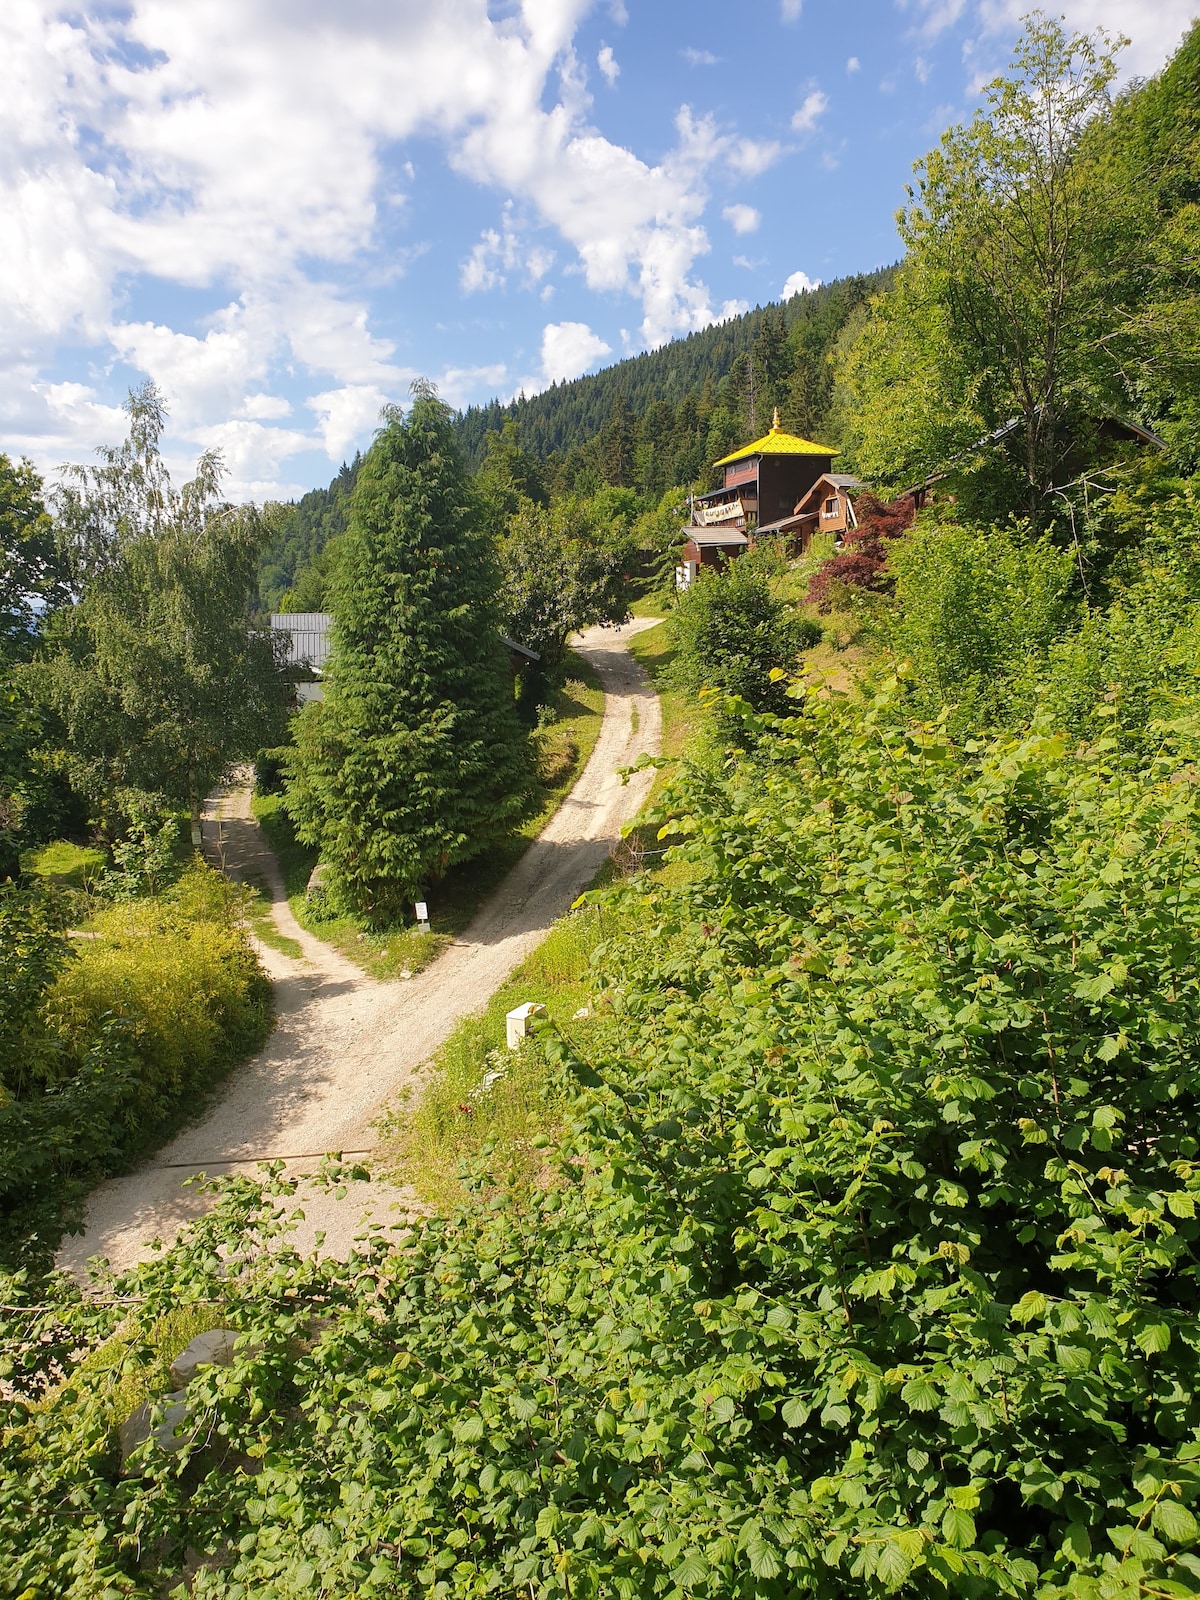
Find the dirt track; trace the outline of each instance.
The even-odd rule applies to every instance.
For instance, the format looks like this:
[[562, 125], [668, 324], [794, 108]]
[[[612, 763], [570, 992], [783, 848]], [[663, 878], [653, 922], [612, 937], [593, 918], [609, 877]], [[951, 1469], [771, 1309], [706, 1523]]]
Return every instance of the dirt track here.
[[[122, 1268], [149, 1254], [147, 1240], [168, 1240], [208, 1202], [182, 1184], [199, 1173], [252, 1172], [258, 1160], [282, 1158], [293, 1175], [312, 1172], [325, 1151], [369, 1153], [375, 1142], [373, 1123], [464, 1016], [478, 1010], [585, 887], [647, 795], [652, 773], [641, 773], [622, 786], [616, 770], [660, 748], [658, 698], [624, 645], [630, 634], [654, 623], [639, 619], [621, 631], [590, 629], [576, 645], [600, 676], [606, 695], [603, 725], [588, 766], [557, 813], [463, 935], [420, 975], [409, 981], [379, 983], [298, 926], [287, 904], [276, 865], [249, 813], [249, 791], [234, 790], [210, 807], [205, 840], [232, 868], [251, 867], [269, 884], [275, 921], [305, 952], [299, 962], [265, 948], [259, 952], [274, 982], [278, 1025], [263, 1051], [230, 1079], [214, 1107], [136, 1172], [100, 1185], [89, 1201], [84, 1234], [65, 1239], [57, 1262], [80, 1277], [89, 1258], [99, 1254]], [[317, 1228], [326, 1232], [325, 1251], [343, 1254], [366, 1220], [399, 1221], [406, 1211], [402, 1192], [384, 1183], [354, 1184], [340, 1204], [322, 1190], [302, 1192], [306, 1219], [297, 1240], [308, 1244]]]

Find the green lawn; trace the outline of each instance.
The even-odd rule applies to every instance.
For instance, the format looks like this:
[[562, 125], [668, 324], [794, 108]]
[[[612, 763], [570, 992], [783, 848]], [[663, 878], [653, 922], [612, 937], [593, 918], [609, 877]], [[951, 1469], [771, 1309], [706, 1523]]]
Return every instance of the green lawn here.
[[26, 852], [22, 859], [22, 866], [25, 871], [41, 878], [54, 880], [65, 886], [81, 890], [88, 888], [102, 873], [107, 862], [104, 850], [81, 846], [64, 841], [55, 841], [36, 850]]

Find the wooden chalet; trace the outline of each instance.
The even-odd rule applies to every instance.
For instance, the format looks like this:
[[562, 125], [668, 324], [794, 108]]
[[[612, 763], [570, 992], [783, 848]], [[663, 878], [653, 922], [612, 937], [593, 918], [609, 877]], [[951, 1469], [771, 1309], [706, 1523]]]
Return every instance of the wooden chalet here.
[[829, 474], [836, 449], [782, 431], [777, 410], [769, 433], [715, 463], [725, 474], [719, 489], [693, 499], [691, 524], [682, 530], [685, 543], [676, 575], [677, 587], [687, 588], [703, 566], [719, 566], [740, 554], [760, 536], [790, 533], [798, 505], [809, 495], [817, 482]]
[[852, 496], [855, 492], [865, 487], [861, 480], [851, 475], [828, 472], [821, 475], [796, 505], [792, 515], [773, 528], [759, 528], [759, 534], [777, 533], [789, 539], [801, 555], [808, 551], [814, 533], [832, 533], [837, 541], [858, 527]]

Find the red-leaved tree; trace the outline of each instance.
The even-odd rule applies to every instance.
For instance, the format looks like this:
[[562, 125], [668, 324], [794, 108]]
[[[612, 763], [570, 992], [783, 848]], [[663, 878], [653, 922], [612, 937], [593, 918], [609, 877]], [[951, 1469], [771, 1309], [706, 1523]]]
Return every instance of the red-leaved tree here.
[[842, 550], [823, 565], [810, 581], [807, 598], [821, 612], [831, 611], [840, 584], [881, 594], [890, 591], [892, 579], [886, 568], [888, 544], [911, 527], [917, 507], [912, 496], [903, 496], [886, 503], [867, 491], [860, 497], [855, 507], [858, 526], [844, 535]]

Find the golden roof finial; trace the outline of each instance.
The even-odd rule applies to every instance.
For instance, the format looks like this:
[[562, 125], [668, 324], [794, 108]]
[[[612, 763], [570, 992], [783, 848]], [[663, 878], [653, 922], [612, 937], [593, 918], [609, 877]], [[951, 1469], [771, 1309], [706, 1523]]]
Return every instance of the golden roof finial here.
[[773, 421], [771, 431], [773, 433], [777, 433], [781, 431], [781, 427], [778, 408], [776, 405], [773, 412]]

